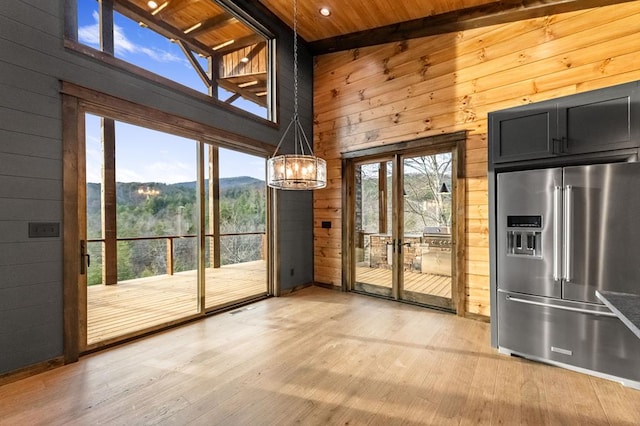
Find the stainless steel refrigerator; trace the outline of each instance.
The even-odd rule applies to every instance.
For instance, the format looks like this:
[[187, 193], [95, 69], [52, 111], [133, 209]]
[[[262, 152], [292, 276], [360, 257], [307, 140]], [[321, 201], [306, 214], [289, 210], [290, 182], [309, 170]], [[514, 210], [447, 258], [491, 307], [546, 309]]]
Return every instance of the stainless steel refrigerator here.
[[497, 273], [498, 299], [497, 311], [498, 331], [498, 346], [501, 352], [515, 354], [620, 381], [626, 385], [640, 389], [640, 340], [595, 297], [595, 290], [607, 290], [640, 294], [640, 163], [618, 163], [499, 173], [497, 179]]

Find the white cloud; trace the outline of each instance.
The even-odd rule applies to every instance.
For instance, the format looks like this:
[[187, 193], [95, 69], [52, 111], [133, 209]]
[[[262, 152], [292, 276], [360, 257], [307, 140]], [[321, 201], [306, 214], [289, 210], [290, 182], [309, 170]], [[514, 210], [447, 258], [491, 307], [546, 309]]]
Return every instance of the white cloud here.
[[84, 26], [78, 28], [78, 37], [81, 42], [89, 45], [98, 47], [100, 45], [99, 26], [99, 17], [98, 13], [94, 11], [92, 16], [94, 17], [95, 24]]
[[[154, 46], [149, 47], [137, 44], [131, 41], [126, 35], [124, 29], [120, 26], [114, 24], [114, 45], [116, 56], [125, 56], [128, 54], [141, 54], [157, 62], [164, 63], [174, 62], [188, 64], [187, 60], [181, 56]], [[94, 24], [79, 27], [78, 32], [79, 41], [85, 44], [96, 47], [100, 46], [99, 23], [99, 15], [95, 10], [92, 15], [95, 22]]]

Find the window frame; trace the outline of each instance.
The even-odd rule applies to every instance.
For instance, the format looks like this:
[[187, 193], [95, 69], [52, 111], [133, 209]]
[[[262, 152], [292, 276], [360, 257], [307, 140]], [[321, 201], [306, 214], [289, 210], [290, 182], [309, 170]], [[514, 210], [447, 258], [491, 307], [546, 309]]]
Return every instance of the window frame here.
[[[82, 54], [88, 57], [115, 67], [170, 89], [178, 91], [193, 98], [227, 110], [235, 114], [267, 125], [274, 128], [279, 128], [279, 94], [277, 90], [277, 57], [276, 53], [277, 39], [272, 31], [230, 0], [214, 0], [217, 5], [235, 17], [258, 35], [264, 38], [266, 43], [267, 81], [266, 118], [255, 114], [244, 109], [221, 100], [216, 95], [208, 95], [166, 77], [122, 59], [115, 57], [113, 53], [101, 50], [79, 42], [78, 37], [78, 0], [64, 0], [64, 48]], [[111, 8], [112, 12], [116, 10], [115, 5], [119, 0], [98, 0], [99, 4]], [[113, 28], [113, 20], [111, 20], [111, 32]]]

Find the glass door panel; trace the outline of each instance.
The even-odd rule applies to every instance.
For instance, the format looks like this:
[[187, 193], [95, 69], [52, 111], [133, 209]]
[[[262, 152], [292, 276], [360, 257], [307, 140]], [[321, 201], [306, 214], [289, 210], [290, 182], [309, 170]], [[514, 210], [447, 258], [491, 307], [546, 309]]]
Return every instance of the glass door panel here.
[[206, 156], [209, 167], [209, 182], [218, 181], [218, 186], [208, 185], [205, 194], [207, 215], [205, 225], [207, 229], [205, 243], [206, 250], [205, 293], [206, 308], [215, 308], [266, 295], [268, 291], [267, 268], [266, 203], [266, 162], [264, 158], [228, 149], [210, 147]]
[[198, 313], [197, 234], [200, 221], [197, 206], [197, 158], [198, 142], [146, 128], [87, 114], [85, 118], [85, 156], [87, 221], [86, 230], [86, 242], [91, 261], [87, 270], [86, 313], [86, 349], [138, 334], [142, 331], [178, 320]]
[[393, 164], [390, 160], [371, 163], [355, 164], [355, 195], [353, 249], [353, 255], [355, 266], [355, 278], [354, 289], [360, 291], [391, 297], [393, 293], [393, 273], [394, 239], [392, 233], [392, 199], [390, 190], [393, 170]]
[[402, 290], [400, 298], [407, 300], [445, 308], [452, 308], [452, 235], [451, 231], [452, 221], [452, 152], [438, 154], [406, 157], [402, 157], [403, 175], [403, 205], [401, 231], [403, 235], [402, 272]]

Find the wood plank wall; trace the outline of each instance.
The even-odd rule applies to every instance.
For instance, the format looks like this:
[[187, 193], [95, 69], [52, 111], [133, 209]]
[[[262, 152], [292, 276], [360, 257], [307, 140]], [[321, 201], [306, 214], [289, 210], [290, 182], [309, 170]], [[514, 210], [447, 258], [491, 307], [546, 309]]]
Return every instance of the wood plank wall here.
[[[489, 269], [487, 179], [487, 112], [609, 86], [640, 79], [640, 1], [592, 9], [441, 35], [324, 55], [316, 58], [314, 81], [314, 133], [315, 153], [328, 160], [328, 187], [314, 193], [315, 282], [339, 286], [341, 282], [341, 153], [358, 149], [462, 130], [468, 131], [467, 154], [465, 171], [467, 252], [466, 273], [467, 299], [466, 312], [489, 317]], [[332, 229], [321, 229], [322, 220], [332, 220]]]

